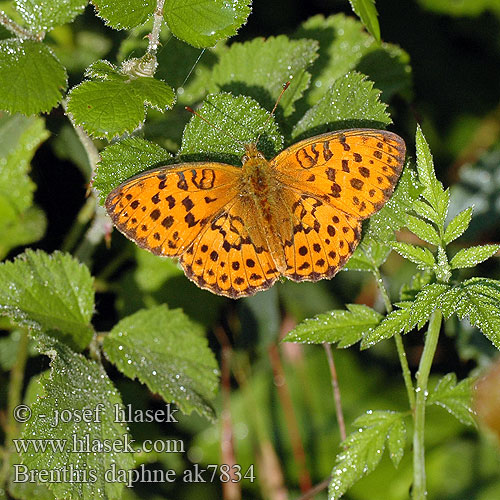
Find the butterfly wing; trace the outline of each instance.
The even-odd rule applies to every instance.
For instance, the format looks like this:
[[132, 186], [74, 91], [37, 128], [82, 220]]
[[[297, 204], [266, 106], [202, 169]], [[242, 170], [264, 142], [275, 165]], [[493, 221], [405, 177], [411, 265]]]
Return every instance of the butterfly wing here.
[[[280, 274], [276, 268], [264, 236], [259, 233], [260, 228], [254, 225], [250, 226], [252, 218], [250, 214], [250, 207], [239, 199], [234, 199], [221, 214], [204, 227], [188, 250], [180, 258], [180, 263], [184, 269], [187, 276], [199, 286], [220, 295], [237, 298], [254, 294], [259, 291], [271, 287]], [[273, 231], [269, 226], [265, 231]]]
[[237, 196], [241, 169], [233, 166], [217, 163], [201, 162], [161, 167], [140, 174], [128, 180], [109, 193], [105, 204], [107, 211], [116, 227], [126, 236], [142, 247], [158, 255], [178, 256], [185, 252], [204, 228]]
[[402, 170], [405, 157], [405, 142], [397, 135], [387, 131], [367, 129], [354, 129], [324, 134], [304, 140], [287, 148], [270, 162], [287, 185], [297, 190], [311, 194], [352, 217], [362, 219], [369, 217], [379, 210], [391, 196]]

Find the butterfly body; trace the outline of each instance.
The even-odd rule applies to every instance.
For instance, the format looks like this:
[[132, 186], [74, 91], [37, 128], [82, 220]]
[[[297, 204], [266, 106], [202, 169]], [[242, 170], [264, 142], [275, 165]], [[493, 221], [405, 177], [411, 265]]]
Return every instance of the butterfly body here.
[[160, 255], [177, 257], [187, 276], [201, 287], [234, 298], [250, 295], [270, 287], [281, 275], [295, 281], [329, 279], [342, 267], [353, 252], [361, 238], [361, 221], [379, 210], [391, 195], [402, 169], [405, 152], [404, 142], [398, 135], [385, 131], [366, 129], [352, 129], [313, 137], [291, 146], [269, 161], [258, 150], [255, 144], [247, 145], [241, 168], [216, 162], [187, 163], [162, 167], [138, 175], [114, 189], [106, 199], [106, 207], [117, 228], [140, 246]]

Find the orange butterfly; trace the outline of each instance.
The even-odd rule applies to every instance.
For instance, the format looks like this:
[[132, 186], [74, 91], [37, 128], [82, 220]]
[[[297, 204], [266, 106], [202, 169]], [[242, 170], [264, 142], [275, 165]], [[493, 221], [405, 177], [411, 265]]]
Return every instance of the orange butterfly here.
[[215, 162], [184, 163], [157, 168], [137, 175], [114, 189], [106, 198], [106, 208], [115, 225], [122, 233], [142, 247], [158, 255], [177, 257], [187, 276], [199, 286], [215, 293], [233, 298], [248, 296], [271, 287], [279, 277], [284, 276], [294, 281], [313, 281], [332, 277], [342, 268], [354, 251], [361, 238], [361, 222], [379, 210], [390, 197], [401, 173], [405, 157], [405, 142], [397, 135], [387, 131], [367, 129], [353, 129], [319, 135], [299, 142], [286, 149], [269, 161], [258, 151], [255, 143], [246, 145], [242, 168]]

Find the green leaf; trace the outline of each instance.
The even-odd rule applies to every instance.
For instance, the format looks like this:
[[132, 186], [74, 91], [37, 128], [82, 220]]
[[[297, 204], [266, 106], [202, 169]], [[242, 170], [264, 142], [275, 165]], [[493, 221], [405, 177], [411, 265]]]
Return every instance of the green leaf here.
[[13, 219], [8, 220], [4, 219], [0, 223], [0, 260], [4, 258], [12, 249], [20, 246], [24, 246], [39, 240], [44, 236], [47, 225], [47, 220], [44, 212], [36, 206], [32, 206], [25, 211], [19, 214]]
[[451, 269], [455, 269], [473, 267], [495, 255], [500, 249], [500, 245], [483, 245], [462, 249], [451, 259], [450, 263]]
[[382, 321], [379, 325], [366, 335], [364, 337], [360, 345], [361, 349], [366, 349], [381, 341], [392, 337], [396, 334], [407, 331], [410, 317], [410, 311], [407, 309], [397, 309], [389, 313]]
[[371, 411], [356, 419], [353, 425], [359, 427], [356, 431], [349, 435], [342, 445], [345, 449], [337, 455], [336, 463], [331, 474], [332, 478], [329, 487], [329, 500], [339, 499], [356, 481], [376, 468], [381, 459], [387, 442], [392, 460], [397, 467], [404, 453], [406, 434], [405, 425], [402, 413], [387, 411]]
[[213, 419], [214, 413], [211, 403], [215, 396], [218, 385], [218, 370], [215, 358], [202, 334], [201, 328], [190, 320], [180, 309], [169, 310], [163, 305], [151, 309], [138, 311], [122, 320], [114, 327], [104, 341], [103, 348], [107, 357], [123, 373], [131, 378], [137, 378], [153, 392], [160, 394], [166, 401], [175, 403], [183, 413], [188, 414], [194, 410], [201, 415]]
[[[118, 470], [128, 470], [134, 467], [133, 454], [118, 448], [110, 453], [103, 452], [101, 447], [107, 443], [132, 441], [128, 438], [126, 426], [116, 418], [116, 409], [122, 409], [121, 398], [103, 369], [99, 364], [71, 351], [67, 346], [44, 335], [40, 335], [40, 351], [51, 357], [51, 367], [50, 376], [42, 377], [41, 382], [45, 392], [31, 405], [32, 417], [27, 423], [23, 436], [25, 443], [33, 439], [47, 446], [47, 451], [35, 451], [31, 448], [22, 454], [23, 462], [29, 469], [47, 470], [68, 469], [95, 471], [96, 480], [76, 481], [56, 481], [47, 483], [57, 498], [106, 499], [111, 498], [120, 498], [124, 484], [106, 480], [105, 474], [113, 465]], [[82, 416], [84, 411], [90, 412], [86, 421], [74, 418], [68, 422], [54, 419], [55, 411], [70, 411], [73, 416], [78, 412]], [[96, 446], [93, 452], [85, 452], [71, 451], [75, 438], [81, 440], [88, 439], [90, 444]], [[49, 442], [65, 448], [52, 453]]]
[[[310, 74], [305, 70], [317, 58], [318, 44], [313, 40], [291, 40], [282, 35], [277, 37], [270, 37], [266, 39], [256, 38], [246, 43], [233, 43], [228, 50], [222, 53], [218, 62], [213, 68], [210, 86], [211, 91], [225, 91], [237, 95], [247, 95], [257, 100], [262, 106], [270, 111], [273, 107], [282, 90], [284, 84], [290, 81], [290, 85], [280, 100], [280, 107], [283, 111], [284, 117], [290, 115], [295, 109], [294, 102], [301, 98], [310, 81]], [[240, 63], [245, 60], [245, 64]]]
[[164, 7], [164, 17], [170, 29], [175, 36], [195, 47], [212, 47], [220, 40], [233, 36], [245, 22], [251, 11], [248, 0], [193, 0], [189, 2], [182, 0], [166, 0]]
[[378, 19], [378, 14], [375, 5], [375, 0], [349, 0], [351, 4], [353, 10], [363, 23], [372, 36], [380, 43], [380, 29]]
[[34, 32], [49, 31], [55, 27], [72, 21], [78, 14], [82, 13], [88, 2], [87, 0], [15, 0], [16, 9], [20, 14], [30, 31]]
[[43, 119], [36, 117], [27, 117], [20, 115], [13, 115], [3, 114], [0, 118], [0, 257], [5, 256], [10, 250], [16, 246], [33, 242], [40, 238], [44, 232], [46, 224], [44, 213], [32, 206], [35, 186], [29, 176], [30, 162], [37, 148], [49, 135]]
[[99, 61], [88, 69], [87, 76], [102, 79], [104, 81], [85, 81], [72, 89], [69, 95], [67, 110], [72, 116], [76, 124], [82, 126], [86, 132], [93, 136], [110, 138], [125, 132], [131, 132], [145, 121], [145, 107], [149, 106], [164, 112], [172, 107], [175, 99], [172, 89], [164, 82], [151, 77], [140, 76], [136, 77], [121, 73], [105, 61]]
[[427, 405], [438, 405], [445, 409], [461, 422], [466, 425], [477, 426], [474, 419], [475, 413], [473, 408], [472, 393], [476, 379], [471, 377], [463, 380], [457, 384], [457, 379], [455, 373], [449, 373], [440, 379], [434, 389], [429, 395], [426, 402]]
[[449, 203], [449, 190], [444, 190], [441, 182], [437, 180], [434, 169], [433, 160], [429, 147], [421, 130], [420, 126], [417, 126], [416, 139], [417, 165], [417, 169], [420, 182], [424, 188], [422, 195], [428, 202], [437, 214], [437, 218], [431, 220], [437, 224], [439, 228], [442, 228], [446, 217]]
[[458, 214], [452, 219], [446, 228], [443, 239], [444, 244], [447, 245], [451, 242], [460, 237], [466, 230], [469, 226], [472, 216], [472, 207], [469, 207]]
[[367, 75], [370, 80], [375, 82], [375, 86], [383, 91], [382, 98], [387, 103], [394, 93], [403, 93], [407, 98], [411, 98], [411, 70], [408, 54], [396, 45], [376, 42], [365, 30], [361, 22], [342, 14], [338, 14], [325, 18], [320, 15], [309, 18], [294, 35], [295, 38], [305, 38], [317, 40], [320, 44], [320, 56], [310, 70], [313, 77], [313, 84], [308, 90], [306, 98], [308, 106], [316, 104], [338, 78], [350, 71], [356, 70]]
[[406, 165], [393, 194], [389, 200], [382, 209], [370, 218], [364, 225], [364, 234], [363, 239], [372, 240], [377, 240], [381, 242], [388, 243], [394, 239], [394, 232], [405, 226], [408, 218], [408, 211], [411, 209], [421, 192], [422, 188], [417, 179], [416, 173]]
[[156, 6], [156, 0], [92, 0], [93, 5], [96, 7], [97, 15], [103, 19], [106, 24], [116, 29], [129, 29], [142, 24], [147, 21], [154, 11]]
[[370, 238], [364, 237], [360, 244], [343, 269], [353, 271], [374, 271], [385, 262], [392, 249], [391, 247]]
[[6, 110], [12, 113], [22, 113], [26, 115], [30, 115], [49, 111], [61, 101], [63, 92], [67, 86], [67, 76], [66, 71], [48, 47], [44, 44], [30, 40], [9, 39], [0, 41], [0, 87], [2, 91], [0, 95], [0, 109]]
[[421, 329], [429, 319], [432, 314], [439, 306], [439, 298], [451, 288], [448, 285], [440, 283], [433, 283], [425, 286], [422, 289], [417, 295], [410, 309], [410, 316], [408, 324], [405, 330], [405, 334], [416, 325]]
[[132, 137], [113, 144], [105, 148], [100, 154], [100, 160], [94, 180], [93, 186], [99, 190], [101, 203], [103, 203], [110, 191], [123, 182], [134, 175], [151, 168], [167, 163], [172, 158], [171, 154], [161, 147], [153, 143], [137, 137]]
[[430, 284], [434, 276], [433, 275], [434, 273], [430, 271], [427, 271], [423, 273], [418, 273], [414, 274], [411, 280], [411, 284], [404, 283], [400, 290], [400, 301], [414, 301], [417, 295], [426, 285]]
[[338, 343], [338, 347], [347, 347], [357, 342], [375, 328], [382, 321], [383, 316], [368, 306], [355, 304], [347, 304], [347, 310], [335, 310], [328, 313], [321, 314], [311, 319], [307, 319], [298, 325], [286, 335], [283, 341], [290, 342], [313, 343], [318, 344], [326, 342], [329, 343]]
[[421, 269], [433, 268], [435, 265], [435, 259], [433, 255], [427, 248], [396, 241], [391, 243], [393, 249], [406, 259], [416, 264]]
[[88, 345], [92, 337], [93, 331], [90, 321], [94, 308], [94, 298], [93, 283], [88, 268], [69, 255], [56, 252], [51, 255], [38, 251], [28, 250], [13, 261], [0, 264], [0, 313], [9, 316], [17, 323], [38, 330], [56, 330], [59, 335], [69, 335], [71, 340], [81, 349]]
[[237, 97], [226, 93], [208, 95], [198, 112], [217, 128], [209, 125], [194, 115], [184, 130], [181, 147], [179, 154], [183, 161], [204, 161], [209, 160], [220, 161], [236, 165], [241, 165], [241, 158], [245, 153], [244, 143], [256, 142], [257, 137], [261, 134], [258, 147], [268, 158], [274, 156], [283, 148], [283, 138], [275, 122], [272, 118], [266, 123], [269, 113], [250, 97], [242, 96]]
[[495, 346], [500, 349], [500, 281], [483, 278], [472, 278], [451, 289], [448, 293], [442, 296], [440, 300], [440, 307], [447, 318], [456, 312], [460, 320], [467, 316], [472, 325], [478, 327]]
[[310, 108], [292, 130], [292, 137], [297, 140], [329, 131], [360, 127], [382, 128], [392, 122], [386, 110], [387, 105], [379, 101], [380, 91], [373, 88], [373, 82], [367, 80], [365, 76], [359, 73], [351, 72], [336, 80], [332, 86], [316, 105]]
[[429, 243], [438, 246], [441, 242], [440, 237], [437, 231], [435, 226], [431, 223], [427, 222], [420, 218], [408, 214], [407, 217], [406, 225], [408, 229], [421, 239]]

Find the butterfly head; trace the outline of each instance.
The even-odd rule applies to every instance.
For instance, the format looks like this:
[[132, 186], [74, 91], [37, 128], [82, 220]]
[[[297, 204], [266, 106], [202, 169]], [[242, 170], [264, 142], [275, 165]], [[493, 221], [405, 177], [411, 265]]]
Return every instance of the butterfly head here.
[[243, 165], [252, 160], [256, 161], [254, 160], [260, 161], [265, 160], [265, 158], [263, 154], [257, 149], [257, 144], [255, 143], [247, 143], [249, 144], [245, 144], [245, 153], [242, 158], [242, 161]]

